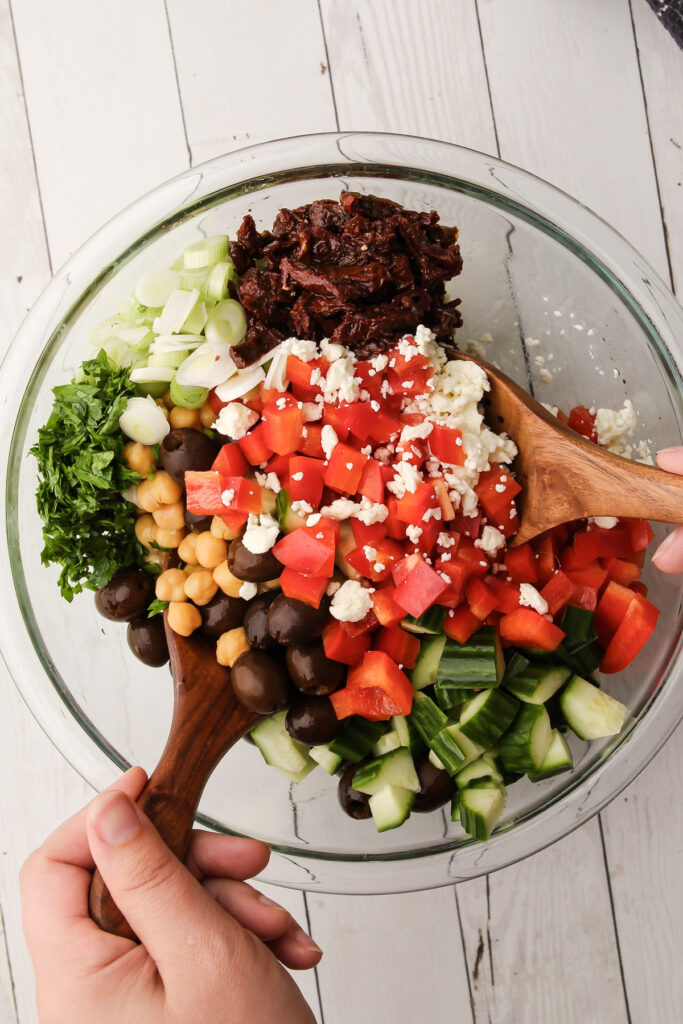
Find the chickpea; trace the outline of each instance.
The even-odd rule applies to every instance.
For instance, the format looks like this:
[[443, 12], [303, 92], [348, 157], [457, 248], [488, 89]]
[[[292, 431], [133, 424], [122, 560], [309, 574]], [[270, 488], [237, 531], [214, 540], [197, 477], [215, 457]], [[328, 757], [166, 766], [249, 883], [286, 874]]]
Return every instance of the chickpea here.
[[184, 571], [187, 577], [197, 572], [203, 572], [205, 571], [203, 567], [197, 564], [186, 564], [184, 567]]
[[281, 585], [279, 577], [278, 579], [269, 580], [258, 584], [258, 590], [259, 594], [262, 593], [280, 589]]
[[155, 593], [158, 599], [164, 601], [180, 602], [184, 601], [186, 596], [185, 591], [186, 576], [182, 569], [172, 568], [161, 573], [156, 582]]
[[220, 539], [228, 541], [235, 539], [240, 536], [242, 529], [237, 530], [231, 529], [219, 516], [214, 516], [211, 523], [210, 531], [213, 536]]
[[168, 410], [172, 409], [174, 406], [170, 393], [170, 388], [168, 388], [161, 397], [161, 401]]
[[152, 543], [156, 542], [157, 527], [151, 514], [145, 513], [137, 518], [135, 525], [135, 533], [138, 540], [144, 547], [150, 550]]
[[244, 582], [236, 577], [230, 570], [226, 560], [216, 567], [213, 572], [213, 577], [222, 592], [231, 597], [239, 597], [239, 592]]
[[172, 505], [180, 501], [183, 492], [182, 486], [178, 483], [166, 472], [162, 470], [155, 473], [153, 480], [150, 481], [151, 489], [151, 493], [159, 506], [164, 505]]
[[148, 554], [144, 556], [144, 561], [149, 564], [158, 566], [162, 569], [166, 558], [166, 553], [160, 550], [152, 549]]
[[198, 564], [195, 550], [196, 546], [197, 534], [190, 533], [182, 541], [178, 548], [178, 555], [182, 562], [189, 566], [197, 566]]
[[157, 405], [161, 410], [167, 420], [169, 416], [168, 410], [162, 398], [160, 398], [155, 400]]
[[216, 656], [218, 663], [228, 667], [232, 667], [240, 656], [250, 650], [250, 646], [247, 639], [246, 633], [243, 627], [238, 627], [222, 634], [217, 641]]
[[154, 520], [158, 527], [165, 530], [180, 530], [185, 528], [184, 509], [182, 500], [170, 505], [163, 505], [152, 513]]
[[227, 546], [226, 541], [215, 537], [210, 531], [206, 531], [197, 535], [195, 547], [196, 558], [199, 564], [207, 568], [213, 569], [227, 559]]
[[200, 408], [199, 413], [200, 421], [202, 426], [210, 429], [212, 425], [216, 420], [216, 414], [209, 403], [208, 401]]
[[137, 487], [137, 501], [141, 508], [147, 512], [151, 513], [157, 511], [160, 507], [153, 489], [153, 480], [144, 479]]
[[170, 410], [169, 417], [170, 424], [173, 429], [190, 428], [200, 429], [201, 425], [201, 421], [199, 411], [187, 409], [180, 407], [175, 407]]
[[198, 569], [185, 579], [185, 595], [198, 606], [202, 606], [209, 603], [213, 598], [218, 590], [218, 586], [214, 579], [211, 570], [207, 569]]
[[185, 530], [167, 530], [157, 527], [156, 536], [156, 543], [161, 547], [167, 549], [176, 549], [185, 537]]
[[198, 608], [193, 604], [186, 601], [182, 602], [174, 602], [169, 603], [168, 612], [168, 623], [171, 629], [176, 633], [182, 636], [187, 637], [200, 627], [202, 620], [201, 614]]
[[153, 448], [138, 442], [129, 441], [124, 447], [124, 459], [129, 468], [133, 471], [138, 473], [142, 477], [146, 477], [155, 467]]

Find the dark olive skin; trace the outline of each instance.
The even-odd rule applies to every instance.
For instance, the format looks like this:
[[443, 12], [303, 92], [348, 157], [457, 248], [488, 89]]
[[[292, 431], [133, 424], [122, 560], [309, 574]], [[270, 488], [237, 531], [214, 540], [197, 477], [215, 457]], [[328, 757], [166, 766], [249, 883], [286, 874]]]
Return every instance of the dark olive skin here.
[[360, 765], [349, 763], [343, 771], [338, 784], [338, 800], [343, 811], [349, 816], [357, 820], [363, 820], [370, 817], [369, 796], [353, 789], [352, 782], [354, 776]]
[[453, 783], [447, 771], [435, 767], [426, 755], [416, 763], [416, 770], [421, 787], [412, 809], [417, 812], [426, 813], [441, 807], [450, 800], [453, 788]]
[[286, 663], [289, 674], [296, 687], [304, 693], [319, 696], [328, 695], [338, 688], [342, 680], [344, 669], [342, 664], [332, 661], [326, 657], [322, 642], [319, 641], [305, 646], [289, 646], [286, 651]]
[[248, 642], [253, 649], [268, 650], [275, 646], [275, 641], [270, 634], [268, 628], [268, 609], [277, 595], [276, 591], [257, 596], [248, 603], [243, 623]]
[[130, 568], [118, 571], [110, 582], [96, 592], [95, 605], [100, 614], [111, 621], [128, 621], [145, 615], [148, 607], [154, 596], [154, 582], [151, 576], [141, 571]]
[[243, 599], [226, 595], [219, 590], [212, 600], [200, 608], [202, 619], [201, 631], [205, 634], [217, 638], [225, 632], [242, 625], [248, 605]]
[[275, 557], [271, 551], [255, 554], [249, 551], [240, 539], [236, 539], [231, 542], [228, 551], [228, 566], [231, 572], [239, 579], [251, 582], [264, 582], [278, 578], [282, 571], [282, 565]]
[[169, 654], [164, 627], [163, 616], [159, 614], [150, 618], [137, 618], [130, 621], [127, 628], [127, 641], [132, 652], [143, 663], [152, 667], [159, 667], [165, 664], [169, 659]]
[[287, 705], [290, 694], [289, 680], [282, 666], [267, 654], [261, 651], [253, 650], [241, 655], [232, 668], [232, 683], [235, 694], [243, 705], [256, 713], [266, 715], [274, 713]]
[[185, 524], [194, 532], [199, 533], [209, 531], [212, 523], [212, 516], [202, 516], [189, 512], [185, 506], [184, 513]]
[[329, 601], [324, 598], [318, 610], [295, 599], [279, 594], [270, 606], [268, 617], [268, 628], [274, 639], [285, 646], [307, 644], [320, 635], [329, 618]]
[[327, 696], [306, 696], [299, 700], [290, 709], [286, 717], [286, 727], [292, 739], [310, 746], [327, 743], [336, 737], [340, 732], [343, 724], [337, 717], [332, 704]]
[[210, 470], [221, 446], [201, 431], [193, 428], [178, 428], [170, 431], [163, 440], [160, 449], [160, 459], [163, 469], [178, 483], [184, 483], [184, 473], [189, 470], [198, 471]]

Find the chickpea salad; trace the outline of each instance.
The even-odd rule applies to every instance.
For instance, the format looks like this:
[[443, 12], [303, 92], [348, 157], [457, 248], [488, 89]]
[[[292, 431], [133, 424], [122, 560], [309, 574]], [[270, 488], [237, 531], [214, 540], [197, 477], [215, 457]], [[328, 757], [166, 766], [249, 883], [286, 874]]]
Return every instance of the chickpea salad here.
[[[518, 526], [515, 444], [485, 421], [486, 372], [475, 362], [458, 359], [454, 349], [459, 300], [447, 299], [445, 284], [462, 269], [456, 229], [384, 200], [343, 192], [339, 202], [324, 200], [279, 215], [272, 230], [259, 232], [247, 216], [233, 241], [220, 234], [188, 246], [171, 267], [148, 270], [119, 310], [92, 333], [95, 354], [71, 383], [54, 388], [55, 406], [32, 451], [39, 466], [38, 508], [44, 523], [44, 563], [61, 565], [59, 585], [67, 601], [84, 588], [95, 590], [95, 606], [106, 618], [127, 623], [129, 648], [146, 664], [159, 667], [169, 661], [165, 627], [212, 645], [242, 704], [263, 717], [250, 734], [266, 762], [297, 783], [317, 767], [338, 778], [339, 804], [351, 818], [372, 818], [379, 832], [399, 826], [412, 814], [450, 805], [452, 816], [474, 840], [487, 840], [503, 814], [508, 786], [525, 776], [537, 783], [573, 767], [572, 735], [585, 742], [619, 734], [628, 709], [604, 689], [599, 678], [625, 670], [649, 639], [659, 616], [639, 578], [652, 532], [647, 521], [606, 518], [565, 524], [518, 548], [509, 546]], [[559, 419], [600, 444], [600, 414], [579, 405]], [[633, 426], [625, 406], [623, 430]]]

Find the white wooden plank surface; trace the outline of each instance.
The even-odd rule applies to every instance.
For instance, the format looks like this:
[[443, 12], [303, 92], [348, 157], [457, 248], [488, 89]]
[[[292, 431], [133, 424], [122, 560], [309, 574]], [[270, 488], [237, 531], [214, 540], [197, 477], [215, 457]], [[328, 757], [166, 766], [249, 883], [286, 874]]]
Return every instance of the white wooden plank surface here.
[[6, 943], [4, 921], [0, 905], [0, 1019], [7, 1024], [13, 1024], [16, 1020], [16, 1005], [14, 997], [14, 987]]

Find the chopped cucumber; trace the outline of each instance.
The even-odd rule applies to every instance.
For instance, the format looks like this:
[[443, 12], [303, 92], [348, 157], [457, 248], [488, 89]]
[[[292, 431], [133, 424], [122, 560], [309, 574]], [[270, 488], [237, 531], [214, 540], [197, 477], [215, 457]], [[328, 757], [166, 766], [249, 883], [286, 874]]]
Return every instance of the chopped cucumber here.
[[506, 772], [526, 772], [539, 770], [548, 752], [552, 739], [552, 732], [547, 711], [543, 705], [522, 704], [512, 725], [500, 740], [499, 747], [500, 760]]
[[407, 616], [403, 619], [401, 624], [403, 628], [409, 632], [417, 634], [441, 634], [446, 615], [446, 608], [436, 605], [434, 605], [419, 617]]
[[330, 775], [334, 775], [337, 771], [343, 762], [343, 758], [331, 751], [328, 744], [322, 744], [310, 748], [309, 753], [310, 757], [316, 762]]
[[498, 770], [492, 759], [488, 759], [483, 755], [475, 760], [459, 771], [455, 777], [456, 784], [459, 789], [463, 789], [477, 779], [489, 779], [501, 785], [503, 784], [503, 776]]
[[430, 750], [428, 757], [428, 759], [432, 765], [436, 768], [440, 770], [445, 770], [445, 767], [443, 763], [435, 753], [433, 750]]
[[595, 613], [584, 608], [569, 604], [565, 610], [560, 625], [562, 629], [571, 640], [586, 641], [595, 637], [595, 631], [594, 627]]
[[497, 785], [490, 788], [467, 788], [459, 792], [459, 799], [460, 821], [465, 831], [476, 840], [487, 841], [493, 829], [504, 812], [505, 800], [504, 793]]
[[493, 745], [508, 729], [515, 717], [519, 706], [518, 701], [501, 689], [488, 689], [479, 693], [465, 704], [462, 710], [459, 723], [462, 733], [471, 740], [487, 748]]
[[437, 681], [434, 686], [434, 692], [436, 701], [439, 707], [445, 712], [450, 713], [452, 717], [458, 717], [453, 715], [453, 709], [455, 709], [467, 701], [471, 699], [473, 691], [469, 689], [462, 688], [457, 684], [447, 681]]
[[401, 743], [400, 739], [396, 731], [391, 730], [382, 735], [375, 744], [372, 751], [375, 756], [378, 757], [405, 745]]
[[564, 666], [557, 666], [529, 665], [529, 667], [519, 672], [513, 679], [504, 681], [506, 688], [520, 700], [526, 703], [535, 704], [543, 704], [553, 696], [564, 684], [571, 674], [571, 670]]
[[422, 739], [429, 745], [432, 738], [443, 728], [448, 724], [447, 716], [439, 709], [431, 698], [422, 692], [417, 692], [414, 697], [410, 719]]
[[493, 627], [482, 626], [465, 645], [451, 639], [447, 640], [438, 666], [437, 681], [448, 681], [463, 688], [476, 689], [495, 687], [499, 684], [503, 676], [505, 665], [502, 650], [497, 632]]
[[358, 763], [368, 755], [379, 738], [388, 729], [388, 723], [370, 721], [359, 716], [353, 716], [348, 721], [344, 729], [340, 735], [330, 742], [329, 747], [331, 752], [353, 763]]
[[378, 832], [382, 832], [398, 827], [403, 824], [408, 817], [415, 801], [415, 792], [392, 785], [386, 785], [370, 797], [369, 802], [370, 810]]
[[391, 726], [393, 731], [397, 734], [401, 746], [407, 747], [414, 758], [419, 756], [425, 752], [427, 748], [425, 742], [418, 732], [415, 726], [408, 716], [394, 716], [391, 720]]
[[315, 760], [311, 758], [307, 747], [293, 740], [286, 729], [285, 724], [287, 708], [257, 724], [251, 731], [251, 736], [267, 764], [275, 768], [294, 782], [301, 781], [315, 766]]
[[[419, 654], [414, 668], [411, 674], [411, 679], [415, 690], [421, 690], [431, 685], [436, 681], [441, 658], [447, 639], [444, 634], [426, 636], [421, 642]], [[404, 625], [406, 620], [402, 620]]]
[[288, 533], [293, 532], [295, 529], [306, 526], [306, 516], [292, 510], [292, 503], [288, 491], [283, 488], [277, 493], [276, 504], [277, 517], [280, 527], [284, 532]]
[[[443, 734], [447, 734], [455, 744], [462, 755], [460, 764], [454, 766], [456, 772], [481, 756], [484, 752], [484, 747], [464, 734], [458, 724], [452, 724], [445, 727], [445, 728], [440, 736], [442, 743], [445, 738]], [[438, 752], [438, 741], [435, 748]]]
[[460, 806], [459, 791], [455, 789], [451, 797], [451, 820], [454, 822], [460, 822]]
[[513, 679], [531, 664], [530, 660], [521, 652], [516, 650], [510, 650], [503, 679], [504, 684]]
[[561, 695], [559, 702], [562, 713], [567, 723], [579, 738], [586, 740], [598, 739], [618, 734], [621, 730], [627, 713], [626, 707], [591, 683], [577, 675], [573, 675]]
[[555, 729], [552, 733], [551, 745], [541, 766], [537, 771], [529, 772], [529, 777], [532, 782], [537, 782], [573, 768], [573, 758], [565, 739], [559, 731]]
[[358, 768], [353, 777], [352, 786], [357, 791], [372, 795], [389, 785], [397, 787], [417, 793], [420, 789], [420, 783], [409, 751], [404, 747], [399, 747]]

